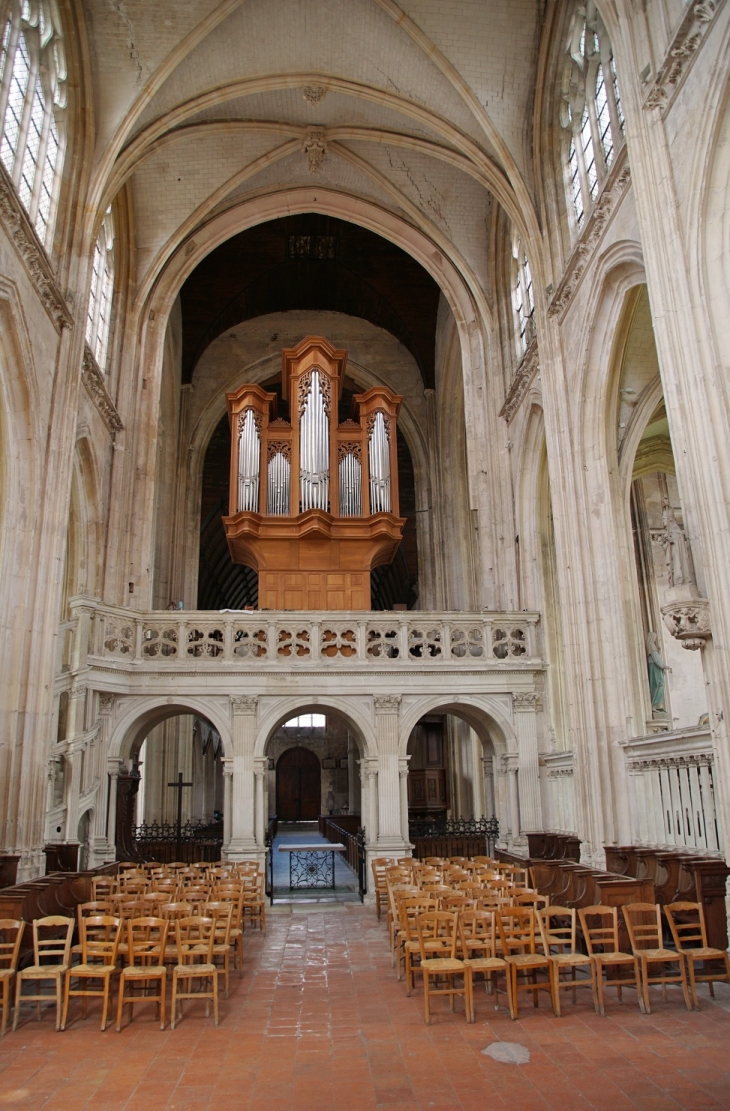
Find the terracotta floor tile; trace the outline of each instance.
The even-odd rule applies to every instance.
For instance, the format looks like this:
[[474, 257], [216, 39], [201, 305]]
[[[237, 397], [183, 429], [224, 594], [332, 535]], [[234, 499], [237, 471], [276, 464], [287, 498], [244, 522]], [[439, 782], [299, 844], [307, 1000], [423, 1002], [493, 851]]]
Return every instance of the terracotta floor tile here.
[[[421, 983], [409, 998], [391, 966], [386, 927], [367, 906], [271, 916], [267, 935], [245, 934], [245, 978], [234, 976], [228, 1000], [221, 1000], [221, 1023], [217, 1030], [199, 1002], [188, 1003], [176, 1030], [159, 1031], [151, 1007], [142, 1007], [118, 1036], [112, 1027], [102, 1035], [95, 1011], [83, 1022], [78, 1013], [65, 1033], [56, 1034], [48, 1011], [39, 1024], [32, 1017], [0, 1043], [0, 1107], [37, 1111], [205, 1111], [229, 1106], [239, 1111], [522, 1111], [701, 1111], [730, 1106], [730, 1013], [704, 996], [701, 1012], [686, 1013], [680, 994], [671, 992], [666, 1005], [658, 992], [652, 1015], [641, 1016], [629, 991], [622, 1006], [611, 998], [605, 1019], [595, 1015], [589, 1002], [565, 1000], [563, 1017], [558, 1020], [544, 1003], [537, 1010], [523, 1000], [518, 1021], [511, 1022], [501, 993], [498, 1011], [487, 996], [477, 995], [477, 1022], [467, 1025], [459, 1001], [453, 1015], [442, 999], [434, 1003], [432, 1025], [424, 1025]], [[480, 1052], [494, 1041], [516, 1042], [530, 1050], [531, 1062], [520, 1066], [500, 1063]]]

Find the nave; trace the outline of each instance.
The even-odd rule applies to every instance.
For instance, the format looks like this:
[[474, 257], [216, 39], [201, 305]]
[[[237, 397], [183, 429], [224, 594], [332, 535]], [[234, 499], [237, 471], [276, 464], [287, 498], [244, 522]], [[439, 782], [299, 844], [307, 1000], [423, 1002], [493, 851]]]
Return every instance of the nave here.
[[[443, 1000], [435, 1005], [431, 1026], [424, 1025], [421, 990], [407, 996], [392, 967], [385, 918], [378, 922], [373, 906], [348, 905], [329, 908], [272, 908], [265, 935], [247, 933], [243, 980], [233, 975], [229, 1000], [221, 1000], [220, 1027], [203, 1017], [202, 1005], [193, 1006], [174, 1031], [160, 1031], [150, 1005], [119, 1033], [99, 1031], [98, 1009], [92, 1008], [85, 1023], [76, 1016], [61, 1036], [47, 1017], [23, 1023], [17, 1034], [0, 1041], [0, 1105], [36, 1111], [81, 1111], [85, 1108], [123, 1111], [149, 1107], [198, 1111], [230, 1106], [248, 1111], [376, 1111], [484, 1111], [488, 1109], [638, 1109], [723, 1108], [730, 1102], [730, 990], [718, 983], [714, 1003], [702, 988], [700, 1012], [688, 1012], [670, 995], [667, 1003], [655, 991], [650, 1015], [641, 1015], [633, 1003], [618, 1005], [613, 994], [604, 1017], [596, 1016], [589, 998], [567, 1006], [559, 1020], [543, 1002], [537, 1011], [523, 1005], [519, 1020], [512, 1023], [503, 1001], [495, 1013], [480, 998], [476, 1024], [466, 1024], [460, 1005], [452, 1015]], [[524, 1047], [531, 1055], [527, 1064], [502, 1063], [482, 1051], [500, 1041]]]

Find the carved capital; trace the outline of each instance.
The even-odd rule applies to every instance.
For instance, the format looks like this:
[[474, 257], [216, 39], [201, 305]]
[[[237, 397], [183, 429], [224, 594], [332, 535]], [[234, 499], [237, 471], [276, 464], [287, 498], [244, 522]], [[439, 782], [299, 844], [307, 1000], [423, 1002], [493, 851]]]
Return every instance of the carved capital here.
[[103, 376], [93, 355], [88, 345], [85, 343], [82, 371], [82, 382], [89, 396], [113, 437], [124, 428], [122, 421], [107, 390]]
[[373, 700], [376, 713], [389, 714], [395, 714], [399, 713], [401, 701], [401, 697], [396, 695], [374, 695]]
[[231, 712], [237, 715], [251, 715], [255, 714], [257, 710], [258, 700], [258, 696], [230, 696]]
[[541, 697], [539, 693], [513, 693], [512, 698], [514, 711], [519, 712], [535, 712], [541, 709]]
[[0, 218], [24, 265], [43, 305], [58, 332], [73, 325], [73, 318], [57, 283], [53, 267], [19, 199], [13, 183], [4, 166], [0, 163]]
[[518, 367], [508, 394], [499, 415], [503, 417], [509, 425], [527, 393], [539, 370], [539, 362], [537, 341], [533, 340], [528, 347]]
[[671, 635], [680, 641], [683, 647], [689, 650], [698, 650], [711, 637], [709, 606], [708, 600], [698, 596], [687, 600], [677, 599], [660, 608], [664, 622]]
[[631, 175], [624, 144], [621, 149], [605, 184], [569, 259], [563, 276], [548, 308], [548, 315], [562, 320], [575, 294], [592, 257], [600, 242], [617, 206], [619, 201], [630, 184]]

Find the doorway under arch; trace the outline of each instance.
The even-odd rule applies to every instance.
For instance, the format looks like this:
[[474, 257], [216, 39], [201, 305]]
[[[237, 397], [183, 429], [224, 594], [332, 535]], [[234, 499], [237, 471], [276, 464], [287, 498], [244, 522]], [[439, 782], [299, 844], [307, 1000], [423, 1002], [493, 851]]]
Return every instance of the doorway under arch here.
[[321, 762], [313, 751], [301, 746], [293, 746], [282, 753], [276, 766], [276, 810], [279, 821], [286, 822], [317, 821], [320, 812], [321, 784]]

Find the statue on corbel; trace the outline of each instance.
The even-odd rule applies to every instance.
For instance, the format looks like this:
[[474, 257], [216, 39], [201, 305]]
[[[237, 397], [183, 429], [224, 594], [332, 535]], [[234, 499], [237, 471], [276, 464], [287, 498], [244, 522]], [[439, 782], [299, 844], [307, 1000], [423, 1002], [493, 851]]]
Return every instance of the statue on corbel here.
[[702, 647], [711, 635], [708, 600], [701, 595], [697, 586], [691, 550], [684, 531], [676, 519], [673, 508], [665, 498], [662, 516], [664, 527], [659, 539], [664, 549], [667, 566], [668, 588], [666, 592], [666, 602], [661, 608], [662, 617], [669, 632], [688, 650], [696, 650]]

